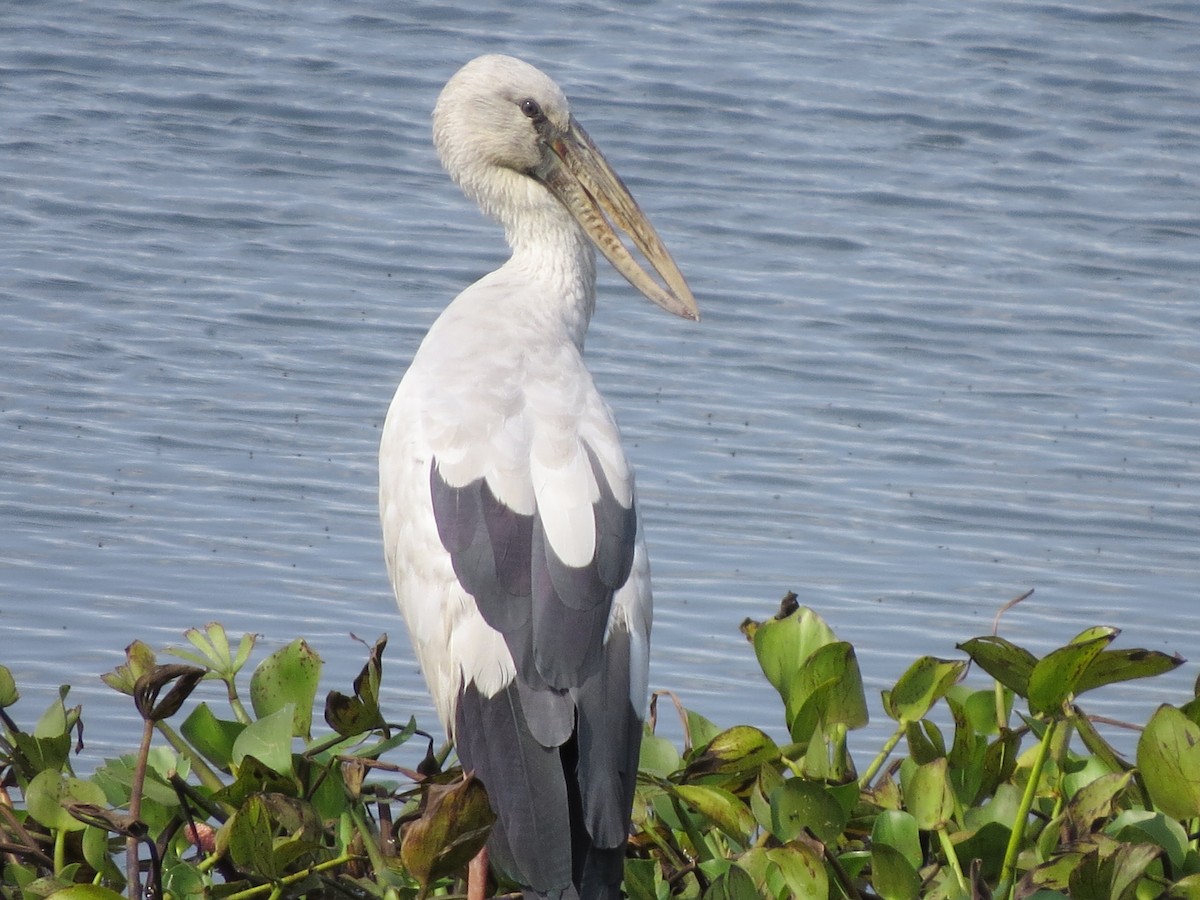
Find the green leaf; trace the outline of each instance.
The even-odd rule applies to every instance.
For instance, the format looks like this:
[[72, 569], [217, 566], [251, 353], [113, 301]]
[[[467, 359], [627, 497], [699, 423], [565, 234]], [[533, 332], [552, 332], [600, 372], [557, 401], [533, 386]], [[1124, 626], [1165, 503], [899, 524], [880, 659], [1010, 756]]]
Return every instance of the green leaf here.
[[1174, 883], [1162, 897], [1162, 900], [1196, 900], [1200, 895], [1200, 874], [1191, 874]]
[[400, 857], [410, 873], [426, 888], [433, 880], [452, 873], [466, 865], [484, 845], [495, 817], [490, 808], [486, 794], [480, 781], [469, 775], [451, 784], [427, 783], [423, 789], [424, 800], [421, 815], [405, 828]]
[[702, 900], [763, 900], [755, 886], [752, 878], [747, 872], [736, 865], [732, 865], [722, 874], [713, 880], [709, 887], [702, 896]]
[[1064, 715], [1067, 702], [1077, 693], [1078, 684], [1085, 671], [1119, 632], [1114, 627], [1090, 630], [1076, 640], [1049, 653], [1035, 664], [1028, 683], [1028, 697], [1030, 711], [1035, 715], [1058, 717]]
[[824, 843], [833, 844], [842, 833], [848, 818], [842, 807], [826, 788], [824, 784], [799, 778], [791, 778], [771, 793], [770, 802], [773, 817], [771, 831], [782, 843], [794, 840], [807, 827]]
[[270, 655], [260, 663], [251, 676], [250, 695], [255, 715], [261, 718], [290, 705], [294, 711], [293, 736], [310, 738], [313, 703], [316, 696], [322, 663], [321, 659], [304, 640], [298, 638]]
[[0, 709], [6, 708], [13, 705], [18, 701], [20, 696], [11, 672], [7, 667], [0, 665]]
[[742, 725], [727, 729], [712, 737], [699, 753], [687, 764], [685, 781], [709, 775], [722, 775], [735, 776], [755, 774], [762, 766], [777, 763], [780, 758], [780, 750], [773, 740], [759, 729]]
[[871, 847], [871, 885], [877, 895], [885, 900], [915, 900], [919, 897], [922, 880], [916, 869], [906, 855], [891, 845], [873, 843]]
[[961, 650], [967, 653], [976, 664], [995, 679], [1021, 697], [1028, 697], [1029, 679], [1037, 662], [1033, 654], [999, 636], [991, 635], [971, 639], [957, 646]]
[[961, 677], [966, 665], [963, 661], [944, 660], [924, 655], [915, 661], [897, 681], [894, 687], [884, 694], [884, 709], [889, 716], [898, 722], [905, 723], [923, 718], [931, 708]]
[[252, 794], [222, 828], [230, 857], [237, 868], [270, 880], [276, 880], [284, 873], [276, 868], [273, 850], [274, 840], [274, 829], [266, 806], [261, 794]]
[[109, 888], [93, 884], [74, 884], [54, 891], [47, 896], [47, 900], [124, 900], [123, 896]]
[[902, 785], [907, 808], [922, 830], [935, 830], [946, 826], [954, 811], [954, 795], [949, 781], [947, 759], [941, 757], [931, 762], [914, 768]]
[[1081, 788], [1072, 795], [1065, 811], [1066, 822], [1068, 830], [1068, 840], [1075, 840], [1083, 838], [1091, 832], [1093, 824], [1098, 819], [1110, 817], [1119, 796], [1125, 789], [1132, 777], [1132, 772], [1104, 774]]
[[720, 788], [703, 785], [681, 785], [671, 788], [672, 792], [691, 808], [702, 815], [717, 826], [739, 844], [746, 846], [751, 835], [756, 828], [756, 821], [749, 808], [733, 794]]
[[643, 736], [640, 751], [639, 770], [661, 778], [666, 779], [681, 768], [682, 761], [677, 749], [670, 741], [647, 731]]
[[25, 805], [30, 816], [47, 828], [70, 832], [82, 831], [87, 826], [69, 813], [64, 804], [91, 804], [102, 807], [106, 802], [106, 797], [101, 787], [95, 783], [63, 775], [57, 771], [47, 770], [40, 773], [31, 780], [25, 792]]
[[920, 843], [919, 827], [915, 818], [908, 812], [893, 810], [884, 810], [876, 818], [872, 828], [872, 846], [887, 845], [900, 853], [914, 871], [920, 868], [922, 861], [922, 854]]
[[1189, 848], [1189, 841], [1187, 833], [1178, 821], [1159, 812], [1132, 809], [1123, 811], [1106, 827], [1105, 832], [1126, 843], [1154, 844], [1164, 850], [1173, 867], [1179, 872], [1186, 865]]
[[662, 876], [662, 868], [656, 859], [645, 859], [625, 858], [623, 890], [628, 900], [665, 900], [669, 890]]
[[1172, 670], [1183, 664], [1185, 660], [1177, 654], [1171, 655], [1144, 649], [1105, 650], [1093, 660], [1079, 678], [1076, 687], [1076, 695], [1109, 684], [1156, 676]]
[[766, 856], [774, 868], [768, 868], [766, 873], [767, 885], [775, 897], [785, 900], [810, 897], [826, 897], [830, 895], [827, 875], [823, 859], [810, 845], [800, 842], [795, 842], [784, 846], [767, 849]]
[[233, 749], [237, 738], [245, 730], [246, 726], [236, 721], [218, 719], [206, 703], [201, 702], [183, 722], [180, 729], [182, 734], [194, 748], [218, 768], [228, 771], [233, 761]]
[[387, 643], [387, 638], [385, 634], [379, 638], [371, 650], [367, 661], [353, 683], [354, 697], [332, 690], [327, 696], [323, 717], [333, 730], [343, 736], [354, 736], [367, 731], [387, 727], [378, 703], [378, 693], [382, 670], [382, 655]]
[[1145, 727], [1137, 745], [1137, 764], [1151, 799], [1158, 808], [1174, 818], [1185, 820], [1200, 815], [1200, 728], [1176, 708], [1163, 704], [1155, 712]]
[[818, 726], [840, 724], [852, 729], [864, 726], [869, 721], [862, 681], [853, 646], [848, 643], [835, 641], [820, 647], [810, 655], [796, 673], [788, 695], [787, 707], [790, 733], [793, 741], [803, 743], [810, 740]]
[[793, 611], [757, 625], [753, 633], [753, 644], [760, 666], [768, 680], [783, 697], [785, 704], [791, 704], [790, 694], [794, 680], [808, 658], [819, 648], [837, 640], [833, 632], [819, 615], [807, 607], [796, 607]]
[[291, 743], [293, 733], [294, 709], [288, 704], [277, 711], [251, 723], [235, 739], [232, 750], [232, 762], [238, 766], [247, 755], [254, 757], [280, 775], [289, 776], [293, 774]]
[[721, 729], [707, 718], [689, 709], [686, 713], [687, 732], [692, 747], [703, 747], [712, 741], [714, 737], [720, 733]]
[[71, 741], [69, 733], [61, 733], [51, 737], [38, 737], [22, 732], [17, 732], [10, 735], [17, 752], [14, 756], [19, 769], [25, 777], [30, 778], [44, 770], [60, 771], [66, 766], [70, 755]]

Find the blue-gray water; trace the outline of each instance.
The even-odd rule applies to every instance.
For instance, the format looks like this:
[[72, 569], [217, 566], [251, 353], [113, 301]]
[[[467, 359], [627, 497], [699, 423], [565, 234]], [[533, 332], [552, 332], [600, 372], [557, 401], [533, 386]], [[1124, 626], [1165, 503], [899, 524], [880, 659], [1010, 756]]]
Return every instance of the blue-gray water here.
[[779, 712], [736, 628], [793, 589], [857, 646], [878, 722], [878, 694], [920, 653], [954, 656], [954, 642], [988, 631], [997, 606], [1033, 586], [1036, 595], [1004, 619], [1003, 634], [1042, 652], [1096, 622], [1123, 627], [1120, 646], [1145, 646], [1194, 658], [1169, 680], [1102, 691], [1089, 709], [1142, 720], [1153, 703], [1189, 697], [1200, 647], [1200, 14], [1192, 1], [1096, 6], [1074, 3], [733, 2], [540, 5], [527, 13], [505, 4], [190, 2], [9, 4], [0, 15], [0, 653], [26, 692], [17, 717], [29, 723], [65, 681], [84, 704], [92, 759], [133, 746], [132, 710], [96, 677], [119, 662], [127, 640], [180, 644], [183, 629], [215, 619], [274, 648], [301, 634], [327, 659], [326, 688], [345, 688], [364, 654], [347, 636], [390, 632], [388, 711], [434, 723], [383, 573], [374, 501], [376, 439], [391, 394], [428, 323], [457, 290], [504, 259], [502, 236], [444, 178], [430, 145], [428, 115], [439, 88], [459, 64], [484, 51], [512, 52], [542, 67], [564, 86], [578, 116], [649, 212], [691, 282], [705, 316], [698, 327], [664, 316], [606, 270], [588, 353], [635, 460], [658, 591], [653, 682], [722, 724], [748, 721], [778, 729]]

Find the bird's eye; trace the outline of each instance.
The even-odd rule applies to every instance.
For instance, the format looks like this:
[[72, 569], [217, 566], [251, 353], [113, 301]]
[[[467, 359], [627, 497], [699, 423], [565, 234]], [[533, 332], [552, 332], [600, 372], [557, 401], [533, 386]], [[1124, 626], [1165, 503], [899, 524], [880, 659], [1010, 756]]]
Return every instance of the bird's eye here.
[[540, 120], [545, 117], [540, 106], [536, 101], [531, 98], [527, 98], [519, 102], [520, 108], [524, 115], [533, 120]]

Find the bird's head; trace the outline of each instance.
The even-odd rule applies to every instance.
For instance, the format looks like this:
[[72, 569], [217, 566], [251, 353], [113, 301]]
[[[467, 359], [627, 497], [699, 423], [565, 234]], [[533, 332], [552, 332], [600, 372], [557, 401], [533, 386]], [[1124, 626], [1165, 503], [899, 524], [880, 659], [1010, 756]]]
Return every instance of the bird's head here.
[[[572, 115], [566, 96], [548, 76], [520, 59], [488, 54], [466, 64], [451, 78], [439, 96], [433, 115], [434, 141], [443, 164], [455, 182], [487, 212], [511, 229], [523, 218], [550, 204], [556, 212], [564, 208], [616, 269], [639, 291], [666, 310], [692, 320], [699, 318], [696, 302], [671, 256], [619, 177]], [[622, 242], [618, 230], [627, 236], [662, 282], [655, 279]]]

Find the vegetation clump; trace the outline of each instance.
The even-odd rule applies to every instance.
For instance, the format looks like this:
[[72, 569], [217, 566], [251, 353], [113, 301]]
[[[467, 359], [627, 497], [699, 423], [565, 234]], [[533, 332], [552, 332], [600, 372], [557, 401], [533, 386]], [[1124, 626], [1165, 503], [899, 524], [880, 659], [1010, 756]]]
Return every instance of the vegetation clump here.
[[[896, 728], [861, 773], [848, 750], [847, 733], [868, 723], [868, 705], [853, 648], [790, 594], [775, 617], [742, 625], [766, 677], [781, 698], [788, 740], [782, 744], [750, 725], [721, 728], [675, 701], [686, 735], [681, 749], [653, 732], [658, 695], [644, 742], [624, 888], [632, 900], [788, 898], [1113, 898], [1200, 898], [1200, 699], [1159, 707], [1141, 730], [1134, 761], [1123, 759], [1078, 705], [1080, 695], [1109, 684], [1166, 673], [1184, 660], [1150, 650], [1112, 648], [1118, 629], [1090, 627], [1041, 658], [995, 634], [964, 641], [958, 659], [918, 658], [882, 696], [882, 710]], [[31, 728], [21, 727], [12, 708], [20, 697], [10, 672], [0, 665], [0, 896], [34, 900], [117, 900], [121, 897], [224, 898], [418, 898], [455, 895], [467, 863], [486, 840], [492, 818], [483, 787], [411, 720], [399, 726], [387, 722], [379, 703], [385, 637], [372, 646], [350, 693], [329, 692], [324, 702], [325, 733], [313, 735], [321, 658], [300, 638], [269, 655], [242, 678], [254, 650], [253, 635], [232, 642], [220, 624], [186, 632], [187, 646], [165, 651], [179, 661], [162, 663], [149, 647], [136, 641], [106, 683], [131, 697], [144, 726], [137, 751], [103, 763], [89, 778], [76, 778], [71, 757], [81, 751], [81, 708], [68, 706], [66, 686]], [[412, 771], [385, 761], [390, 750], [415, 739], [425, 742], [424, 760]], [[198, 700], [176, 725], [185, 703], [205, 683], [220, 683], [225, 693]], [[940, 705], [953, 726], [943, 730], [929, 715]]]

